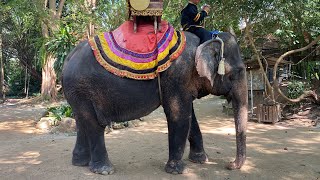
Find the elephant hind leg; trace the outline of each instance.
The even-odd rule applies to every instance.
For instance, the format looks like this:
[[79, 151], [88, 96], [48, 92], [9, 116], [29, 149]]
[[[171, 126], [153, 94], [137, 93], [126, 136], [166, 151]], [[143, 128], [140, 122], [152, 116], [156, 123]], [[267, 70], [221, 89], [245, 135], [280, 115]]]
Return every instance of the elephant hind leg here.
[[190, 161], [196, 163], [200, 163], [202, 164], [208, 161], [208, 157], [204, 150], [203, 144], [203, 140], [201, 132], [195, 115], [193, 107], [192, 108], [192, 120], [189, 135], [188, 139], [190, 144], [190, 150], [189, 157], [188, 157]]
[[177, 174], [182, 174], [187, 172], [189, 170], [184, 166], [186, 165], [182, 160], [182, 155], [183, 157], [186, 142], [190, 128], [190, 124], [192, 115], [192, 97], [182, 97], [177, 95], [170, 98], [164, 98], [163, 105], [164, 111], [166, 115], [167, 119], [168, 126], [169, 146], [169, 159], [165, 167], [165, 171], [168, 173]]
[[77, 137], [75, 146], [73, 152], [72, 160], [72, 164], [76, 166], [88, 166], [91, 158], [90, 154], [90, 150], [88, 140], [86, 136], [85, 129], [85, 127], [82, 122], [77, 119], [80, 118], [76, 115], [75, 115], [77, 127]]
[[100, 174], [111, 174], [115, 171], [113, 167], [109, 160], [105, 145], [104, 134], [105, 126], [100, 125], [98, 122], [97, 116], [94, 108], [91, 102], [81, 101], [81, 106], [79, 102], [75, 112], [76, 116], [77, 125], [79, 125], [77, 135], [77, 140], [73, 154], [73, 165], [89, 165], [90, 170], [95, 173]]

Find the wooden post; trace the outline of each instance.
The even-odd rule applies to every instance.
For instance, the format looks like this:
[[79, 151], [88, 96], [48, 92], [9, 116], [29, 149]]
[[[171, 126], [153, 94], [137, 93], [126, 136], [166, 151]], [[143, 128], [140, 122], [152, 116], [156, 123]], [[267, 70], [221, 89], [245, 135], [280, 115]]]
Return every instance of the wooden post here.
[[253, 107], [254, 109], [253, 104], [253, 81], [252, 70], [250, 70], [250, 95], [251, 99], [250, 97], [251, 111], [251, 116], [253, 116]]

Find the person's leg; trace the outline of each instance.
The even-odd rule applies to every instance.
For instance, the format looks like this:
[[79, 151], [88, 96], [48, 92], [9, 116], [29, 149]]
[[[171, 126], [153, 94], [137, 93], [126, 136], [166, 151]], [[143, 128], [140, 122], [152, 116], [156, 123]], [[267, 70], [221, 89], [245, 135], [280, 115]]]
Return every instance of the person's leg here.
[[212, 37], [211, 33], [207, 30], [203, 28], [197, 28], [196, 30], [195, 28], [194, 34], [196, 34], [200, 39], [200, 44], [201, 44], [208, 40], [212, 39]]

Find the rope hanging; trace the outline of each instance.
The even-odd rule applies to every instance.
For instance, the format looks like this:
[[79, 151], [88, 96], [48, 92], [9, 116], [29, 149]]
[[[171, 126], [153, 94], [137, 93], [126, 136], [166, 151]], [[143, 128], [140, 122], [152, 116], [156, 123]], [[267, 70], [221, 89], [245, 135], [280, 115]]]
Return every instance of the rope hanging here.
[[225, 76], [225, 58], [223, 57], [224, 51], [224, 43], [222, 39], [217, 36], [216, 39], [217, 40], [221, 43], [220, 55], [221, 57], [218, 68], [218, 74], [223, 76], [224, 74]]

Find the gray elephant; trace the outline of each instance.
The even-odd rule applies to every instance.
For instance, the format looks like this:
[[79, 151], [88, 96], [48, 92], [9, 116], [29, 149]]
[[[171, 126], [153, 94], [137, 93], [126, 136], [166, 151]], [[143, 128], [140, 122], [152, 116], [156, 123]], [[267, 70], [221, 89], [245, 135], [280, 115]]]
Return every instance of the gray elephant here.
[[240, 57], [240, 51], [234, 36], [228, 33], [222, 33], [218, 36], [224, 41], [225, 75], [217, 75], [221, 44], [213, 39], [199, 46], [199, 37], [185, 31], [186, 41], [186, 47], [182, 53], [165, 72], [160, 73], [160, 82], [161, 92], [159, 92], [158, 79], [140, 81], [127, 78], [121, 78], [107, 71], [97, 62], [90, 46], [87, 41], [79, 44], [68, 56], [64, 65], [62, 83], [65, 96], [74, 111], [77, 127], [77, 137], [75, 146], [73, 151], [72, 164], [76, 166], [88, 166], [92, 172], [100, 174], [110, 174], [114, 172], [114, 168], [109, 160], [105, 145], [104, 132], [106, 126], [113, 122], [126, 121], [139, 118], [147, 115], [162, 105], [167, 119], [169, 144], [169, 159], [164, 170], [169, 173], [183, 173], [185, 169], [185, 164], [182, 159], [187, 138], [190, 143], [189, 159], [196, 163], [205, 163], [208, 158], [204, 149], [202, 135], [195, 114], [193, 106], [193, 100], [203, 97], [209, 94], [226, 96], [228, 100], [232, 102], [235, 122], [237, 151], [235, 161], [227, 165], [228, 169], [240, 169], [244, 163], [246, 158], [247, 95], [247, 86], [245, 66]]

